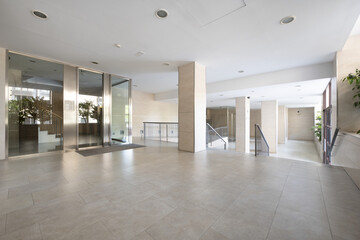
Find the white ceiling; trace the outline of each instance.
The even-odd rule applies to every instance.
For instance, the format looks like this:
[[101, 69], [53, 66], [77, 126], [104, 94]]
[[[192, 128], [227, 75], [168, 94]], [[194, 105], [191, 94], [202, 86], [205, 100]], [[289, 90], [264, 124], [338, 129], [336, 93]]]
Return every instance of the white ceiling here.
[[[245, 0], [246, 6], [241, 8], [243, 0], [222, 1], [218, 0], [109, 0], [105, 1], [85, 0], [55, 0], [51, 1], [37, 0], [0, 0], [0, 46], [10, 49], [112, 73], [132, 78], [139, 90], [156, 93], [176, 89], [178, 65], [192, 61], [196, 61], [206, 66], [208, 83], [300, 66], [332, 61], [336, 51], [342, 48], [352, 29], [360, 11], [360, 0], [304, 0], [300, 1], [278, 0]], [[155, 9], [166, 8], [169, 13], [168, 19], [160, 19], [154, 16]], [[30, 12], [35, 9], [48, 13], [49, 19], [45, 20], [36, 19]], [[296, 15], [296, 21], [288, 25], [279, 24], [280, 19], [289, 15]], [[146, 53], [140, 57], [134, 56], [139, 50]], [[122, 48], [113, 47], [115, 43], [120, 43]], [[100, 65], [92, 65], [90, 61], [97, 61]], [[164, 62], [170, 63], [170, 66], [163, 66]], [[246, 70], [242, 75], [237, 70]]]
[[288, 107], [306, 107], [319, 105], [321, 103], [322, 95], [330, 80], [327, 78], [325, 79], [321, 79], [308, 81], [296, 82], [291, 83], [274, 85], [262, 87], [243, 89], [235, 90], [231, 92], [229, 91], [222, 93], [213, 93], [207, 95], [207, 107], [231, 106], [235, 106], [235, 98], [238, 97], [246, 96], [250, 97], [250, 104], [252, 109], [261, 108], [261, 101], [278, 100], [278, 105], [284, 105]]

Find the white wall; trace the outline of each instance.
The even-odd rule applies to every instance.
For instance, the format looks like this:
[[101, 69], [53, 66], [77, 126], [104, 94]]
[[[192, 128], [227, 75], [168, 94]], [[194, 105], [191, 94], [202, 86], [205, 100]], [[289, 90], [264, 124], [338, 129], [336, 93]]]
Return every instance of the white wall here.
[[343, 166], [347, 172], [357, 185], [360, 188], [360, 163], [359, 159], [360, 153], [360, 136], [355, 134], [351, 134], [340, 132], [338, 137], [334, 148], [332, 154], [332, 165], [338, 165]]
[[251, 109], [250, 112], [250, 137], [255, 137], [255, 126], [253, 125], [257, 124], [261, 126], [261, 110], [259, 109]]
[[313, 141], [314, 139], [314, 133], [312, 129], [315, 123], [314, 116], [314, 109], [315, 108], [312, 107], [308, 108], [289, 108], [288, 111], [288, 122], [289, 140], [302, 140]]
[[170, 122], [178, 122], [178, 103], [173, 103], [158, 101], [154, 101], [154, 94], [137, 91], [132, 90], [132, 120], [133, 136], [136, 137], [142, 136], [140, 134], [140, 130], [143, 130], [143, 122], [151, 121]]
[[333, 131], [336, 126], [341, 129], [341, 131], [338, 136], [332, 154], [332, 164], [343, 166], [349, 175], [360, 188], [360, 135], [352, 134], [350, 133], [360, 130], [360, 109], [355, 108], [353, 105], [353, 100], [352, 96], [354, 95], [352, 88], [347, 82], [343, 82], [342, 79], [346, 77], [349, 73], [354, 73], [357, 68], [360, 69], [360, 35], [356, 35], [348, 39], [342, 51], [337, 51], [336, 62], [336, 73], [337, 97], [336, 101], [332, 100], [333, 108], [333, 113], [337, 111], [337, 115], [332, 115], [332, 119]]
[[342, 129], [342, 131], [349, 132], [355, 132], [360, 129], [360, 109], [353, 106], [353, 94], [352, 87], [347, 82], [343, 82], [342, 79], [350, 73], [354, 73], [357, 68], [360, 69], [360, 35], [349, 38], [342, 51], [338, 51], [336, 60], [337, 66], [337, 79], [338, 93], [337, 95], [338, 99], [337, 103], [338, 103], [337, 109], [338, 113], [338, 127]]

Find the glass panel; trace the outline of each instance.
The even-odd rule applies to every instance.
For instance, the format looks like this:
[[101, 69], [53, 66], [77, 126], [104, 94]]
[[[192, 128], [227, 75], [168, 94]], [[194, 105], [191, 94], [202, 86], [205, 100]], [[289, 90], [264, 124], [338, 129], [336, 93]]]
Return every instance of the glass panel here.
[[9, 69], [8, 73], [9, 89], [9, 109], [9, 156], [45, 152], [57, 150], [62, 150], [63, 146], [63, 65], [12, 53], [9, 53]]
[[88, 71], [84, 70], [80, 70], [79, 75], [79, 93], [78, 97], [79, 107], [79, 117], [78, 121], [79, 125], [78, 127], [79, 133], [79, 140], [78, 144], [80, 148], [85, 147], [103, 145], [103, 129], [102, 125], [103, 113], [102, 109], [103, 107], [103, 75], [101, 74]]
[[116, 144], [127, 143], [129, 142], [129, 86], [129, 81], [115, 76], [111, 76], [112, 92], [112, 121], [111, 132], [112, 144]]

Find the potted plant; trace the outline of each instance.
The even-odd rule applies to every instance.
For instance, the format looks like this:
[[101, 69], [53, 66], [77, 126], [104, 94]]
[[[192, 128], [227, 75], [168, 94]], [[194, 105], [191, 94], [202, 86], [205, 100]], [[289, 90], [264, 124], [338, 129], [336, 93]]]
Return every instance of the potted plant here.
[[[354, 92], [353, 99], [354, 99], [353, 106], [356, 108], [360, 108], [360, 70], [358, 69], [356, 69], [355, 74], [353, 73], [351, 73], [343, 79], [343, 82], [347, 81], [349, 84], [349, 85], [353, 86], [352, 91]], [[357, 134], [360, 134], [360, 130], [359, 131], [358, 129]]]
[[89, 118], [91, 114], [91, 112], [94, 107], [94, 106], [91, 101], [87, 101], [79, 103], [79, 114], [82, 119], [84, 119], [85, 123], [89, 123]]
[[314, 131], [315, 135], [317, 138], [319, 142], [321, 142], [322, 136], [322, 116], [320, 112], [318, 112], [317, 116], [316, 114], [316, 119], [315, 126], [312, 127], [312, 128]]

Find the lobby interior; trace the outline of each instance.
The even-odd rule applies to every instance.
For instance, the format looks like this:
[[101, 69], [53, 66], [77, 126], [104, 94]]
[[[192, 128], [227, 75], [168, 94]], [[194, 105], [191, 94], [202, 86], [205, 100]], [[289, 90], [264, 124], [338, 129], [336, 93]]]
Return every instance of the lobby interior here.
[[[183, 239], [219, 240], [260, 239], [265, 240], [312, 239], [347, 240], [360, 239], [360, 134], [360, 72], [356, 72], [360, 65], [360, 2], [356, 0], [333, 1], [237, 0], [226, 1], [212, 0], [178, 1], [174, 0], [98, 1], [84, 1], [0, 0], [0, 149], [0, 239], [113, 239], [154, 240]], [[349, 83], [345, 78], [359, 79]]]

